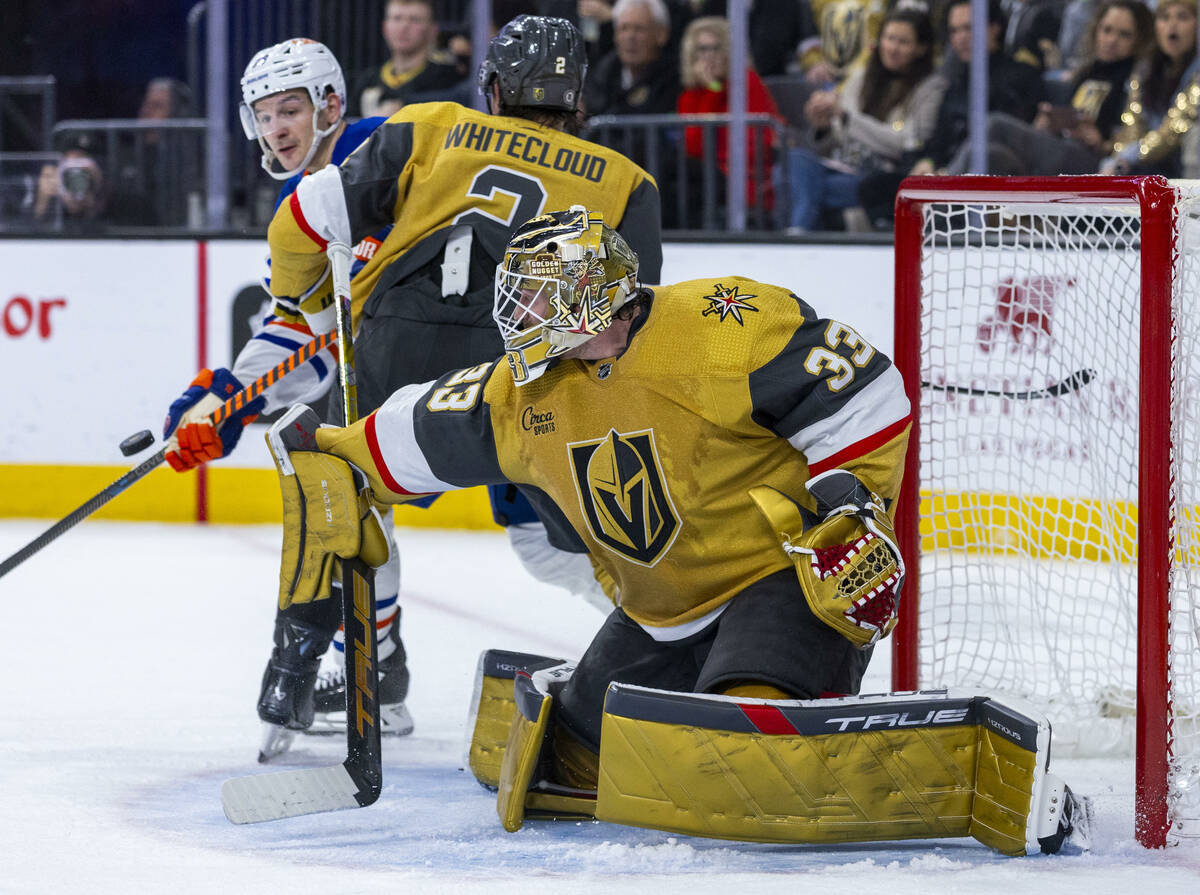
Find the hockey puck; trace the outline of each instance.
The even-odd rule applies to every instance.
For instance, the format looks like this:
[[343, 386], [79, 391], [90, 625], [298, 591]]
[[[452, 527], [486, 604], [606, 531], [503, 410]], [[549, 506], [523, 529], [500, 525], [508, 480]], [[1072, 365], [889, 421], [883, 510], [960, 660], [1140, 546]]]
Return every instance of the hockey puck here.
[[123, 455], [128, 457], [138, 453], [151, 446], [155, 440], [154, 436], [150, 430], [143, 430], [124, 439], [120, 444], [120, 449]]

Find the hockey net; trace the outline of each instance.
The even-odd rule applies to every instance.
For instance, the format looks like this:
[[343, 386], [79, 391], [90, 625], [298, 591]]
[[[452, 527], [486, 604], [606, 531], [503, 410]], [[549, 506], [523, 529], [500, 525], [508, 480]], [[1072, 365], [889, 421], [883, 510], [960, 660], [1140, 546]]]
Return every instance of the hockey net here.
[[1200, 186], [1151, 178], [909, 178], [898, 199], [896, 241], [896, 356], [918, 416], [896, 523], [910, 568], [894, 650], [895, 689], [974, 685], [1018, 694], [1043, 705], [1054, 727], [1056, 756], [1136, 755], [1136, 835], [1145, 845], [1163, 845], [1174, 835], [1200, 835]]

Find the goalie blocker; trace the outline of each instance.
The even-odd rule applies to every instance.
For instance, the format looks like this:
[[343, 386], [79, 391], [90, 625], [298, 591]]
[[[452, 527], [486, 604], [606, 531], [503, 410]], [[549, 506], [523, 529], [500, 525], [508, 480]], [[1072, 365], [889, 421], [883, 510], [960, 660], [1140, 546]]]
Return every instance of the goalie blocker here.
[[692, 835], [745, 841], [822, 844], [970, 836], [1006, 855], [1059, 852], [1065, 842], [1086, 849], [1091, 806], [1048, 770], [1049, 723], [1028, 706], [1002, 696], [952, 690], [813, 700], [757, 700], [705, 694], [686, 694], [613, 683], [606, 694], [601, 741], [598, 791], [592, 793], [555, 785], [545, 779], [552, 738], [553, 696], [574, 670], [567, 663], [544, 670], [515, 672], [515, 710], [500, 772], [497, 810], [506, 829], [516, 831], [527, 817], [583, 817]]

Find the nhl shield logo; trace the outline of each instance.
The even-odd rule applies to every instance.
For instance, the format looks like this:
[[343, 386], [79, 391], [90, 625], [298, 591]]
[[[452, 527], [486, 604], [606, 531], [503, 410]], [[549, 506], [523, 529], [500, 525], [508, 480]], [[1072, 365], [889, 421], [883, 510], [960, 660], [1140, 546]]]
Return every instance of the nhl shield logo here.
[[651, 568], [667, 553], [678, 532], [680, 523], [666, 486], [651, 430], [622, 434], [611, 429], [605, 438], [568, 445], [568, 452], [582, 510], [590, 532], [595, 539], [623, 557]]

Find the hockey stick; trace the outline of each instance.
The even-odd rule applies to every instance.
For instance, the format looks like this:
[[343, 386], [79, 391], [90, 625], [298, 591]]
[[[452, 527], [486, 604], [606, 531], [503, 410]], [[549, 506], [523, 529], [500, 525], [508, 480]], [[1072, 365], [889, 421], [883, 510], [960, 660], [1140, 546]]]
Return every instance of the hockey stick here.
[[[148, 474], [165, 460], [166, 447], [131, 469], [82, 505], [61, 519], [32, 541], [0, 563], [0, 578], [15, 568]], [[234, 395], [206, 418], [214, 428], [281, 378], [333, 343], [337, 336], [335, 331], [317, 337], [300, 348], [250, 385]]]
[[364, 807], [376, 802], [382, 787], [382, 766], [377, 683], [374, 570], [358, 559], [343, 560], [342, 600], [346, 634], [347, 728], [347, 757], [341, 764], [232, 778], [225, 781], [220, 792], [225, 816], [234, 824], [246, 824], [350, 808]]
[[[382, 765], [376, 655], [376, 619], [374, 570], [359, 559], [343, 560], [342, 606], [346, 643], [345, 653], [347, 738], [347, 758], [339, 765], [233, 778], [222, 785], [222, 805], [227, 818], [238, 825], [370, 805], [376, 801], [382, 789]], [[339, 379], [342, 389], [345, 426], [357, 422], [358, 414], [351, 316], [349, 270], [352, 257], [348, 246], [332, 242], [326, 249], [331, 264], [339, 343]]]
[[1023, 391], [1012, 391], [930, 383], [926, 380], [921, 383], [921, 387], [957, 394], [976, 396], [1001, 397], [1016, 400], [1036, 400], [1059, 397], [1081, 389], [1093, 380], [1097, 374], [1094, 369], [1084, 368], [1073, 373], [1063, 380], [1042, 388]]

